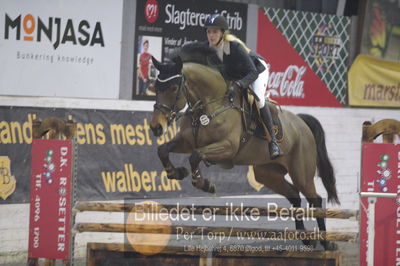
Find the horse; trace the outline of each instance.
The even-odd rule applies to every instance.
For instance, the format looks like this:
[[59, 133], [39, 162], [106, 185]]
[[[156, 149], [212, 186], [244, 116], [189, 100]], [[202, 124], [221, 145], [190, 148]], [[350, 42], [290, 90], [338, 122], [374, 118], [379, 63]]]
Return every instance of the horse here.
[[[294, 207], [301, 207], [300, 192], [304, 195], [311, 207], [322, 207], [322, 197], [317, 193], [314, 181], [314, 177], [317, 169], [328, 195], [328, 201], [340, 204], [337, 194], [334, 171], [327, 152], [325, 141], [325, 134], [321, 124], [315, 117], [305, 114], [296, 115], [286, 110], [279, 111], [279, 116], [284, 134], [280, 145], [284, 155], [272, 161], [269, 156], [268, 141], [263, 138], [252, 136], [243, 142], [243, 137], [245, 129], [242, 112], [239, 106], [241, 99], [241, 93], [235, 91], [232, 103], [225, 95], [229, 82], [224, 78], [223, 71], [214, 50], [207, 49], [199, 45], [185, 45], [173, 60], [167, 63], [161, 63], [153, 57], [153, 64], [159, 72], [155, 86], [156, 98], [150, 125], [153, 134], [157, 137], [165, 133], [168, 127], [177, 117], [178, 112], [187, 106], [186, 112], [180, 118], [180, 131], [171, 141], [158, 147], [158, 156], [169, 178], [181, 180], [190, 173], [185, 167], [175, 167], [169, 159], [169, 153], [177, 153], [190, 154], [189, 159], [193, 185], [198, 188], [211, 193], [215, 192], [215, 186], [207, 179], [203, 177], [199, 168], [200, 161], [217, 164], [226, 168], [231, 168], [235, 165], [247, 165], [252, 166], [256, 180], [277, 193], [286, 197]], [[317, 218], [317, 223], [320, 231], [326, 231], [325, 218]], [[295, 219], [296, 230], [305, 230], [303, 219]], [[331, 249], [335, 246], [326, 241], [320, 241], [325, 249]], [[285, 178], [286, 173], [290, 176], [292, 183], [288, 182]], [[306, 245], [312, 242], [303, 241]]]

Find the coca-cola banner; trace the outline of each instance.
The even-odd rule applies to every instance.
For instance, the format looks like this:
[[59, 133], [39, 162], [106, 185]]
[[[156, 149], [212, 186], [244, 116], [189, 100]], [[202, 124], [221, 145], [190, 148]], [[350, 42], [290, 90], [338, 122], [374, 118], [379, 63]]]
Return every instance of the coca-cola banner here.
[[348, 56], [350, 18], [312, 13], [269, 8], [259, 9], [258, 27], [257, 52], [265, 58], [270, 65], [270, 77], [267, 90], [273, 99], [284, 105], [317, 106], [341, 107], [347, 102], [346, 87], [346, 76], [347, 70], [346, 61]]
[[152, 55], [159, 60], [167, 60], [176, 49], [188, 42], [197, 41], [205, 41], [206, 39], [204, 24], [209, 14], [218, 13], [226, 17], [230, 31], [244, 41], [246, 41], [247, 8], [247, 4], [207, 0], [176, 0], [172, 1], [146, 0], [138, 0], [137, 3], [135, 39], [136, 48], [135, 53], [134, 68], [133, 95], [135, 99], [154, 99], [154, 90], [153, 85], [157, 74], [150, 59]]

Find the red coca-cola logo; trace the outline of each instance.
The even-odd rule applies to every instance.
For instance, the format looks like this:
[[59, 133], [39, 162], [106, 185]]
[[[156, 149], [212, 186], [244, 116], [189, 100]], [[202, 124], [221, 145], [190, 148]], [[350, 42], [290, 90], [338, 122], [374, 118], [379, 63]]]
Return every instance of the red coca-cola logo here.
[[294, 65], [288, 65], [284, 72], [271, 72], [270, 77], [268, 83], [268, 89], [271, 94], [271, 96], [280, 97], [305, 98], [304, 87], [304, 76], [306, 72], [306, 67], [302, 66]]
[[147, 0], [147, 1], [145, 5], [144, 12], [146, 20], [150, 23], [154, 23], [157, 20], [158, 16], [159, 9], [158, 6], [158, 2], [155, 0]]

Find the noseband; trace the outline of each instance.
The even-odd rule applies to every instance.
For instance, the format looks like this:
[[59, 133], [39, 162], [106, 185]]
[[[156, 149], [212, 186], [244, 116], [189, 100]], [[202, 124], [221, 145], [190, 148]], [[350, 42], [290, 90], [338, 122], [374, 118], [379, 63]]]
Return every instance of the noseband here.
[[157, 77], [157, 81], [163, 83], [167, 82], [176, 78], [181, 78], [179, 89], [176, 96], [174, 103], [170, 106], [163, 104], [157, 103], [157, 99], [155, 104], [154, 105], [154, 109], [158, 109], [160, 112], [164, 114], [167, 119], [167, 124], [170, 125], [172, 121], [176, 118], [178, 110], [176, 110], [180, 95], [184, 87], [184, 77], [182, 74], [178, 74], [167, 78], [163, 80]]

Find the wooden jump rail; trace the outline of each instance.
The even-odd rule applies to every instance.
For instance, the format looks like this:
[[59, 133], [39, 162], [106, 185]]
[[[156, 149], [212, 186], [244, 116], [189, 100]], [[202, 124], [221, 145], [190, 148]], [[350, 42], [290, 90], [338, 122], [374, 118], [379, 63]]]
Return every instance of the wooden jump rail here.
[[[172, 234], [179, 231], [180, 234], [192, 234], [197, 235], [216, 234], [235, 237], [244, 233], [250, 233], [256, 240], [258, 235], [265, 239], [316, 240], [358, 242], [358, 233], [350, 232], [291, 230], [262, 229], [258, 228], [223, 227], [197, 226], [183, 226], [159, 224], [130, 224], [108, 223], [76, 223], [72, 232], [72, 244], [76, 232], [98, 232], [133, 233]], [[270, 216], [306, 218], [325, 218], [359, 220], [359, 211], [354, 210], [330, 208], [326, 209], [318, 208], [278, 208], [239, 206], [196, 206], [193, 214], [203, 214], [205, 208], [213, 207], [213, 215], [243, 215], [242, 209], [254, 208], [259, 211], [259, 216]], [[37, 120], [33, 121], [33, 138], [39, 138], [46, 137], [51, 139], [58, 138], [65, 138], [70, 139], [74, 137], [76, 132], [76, 124], [71, 121], [65, 121], [52, 117], [43, 121]], [[159, 213], [158, 208], [152, 208], [153, 205], [123, 203], [81, 202], [77, 202], [73, 209], [73, 225], [76, 212], [86, 211], [109, 212], [126, 212]], [[372, 142], [378, 135], [383, 135], [383, 143], [393, 143], [394, 134], [400, 135], [400, 122], [390, 119], [385, 119], [374, 124], [364, 121], [362, 142]], [[286, 257], [298, 257], [327, 258], [331, 251], [317, 252], [274, 251], [262, 251], [261, 256], [275, 256], [280, 255]], [[96, 246], [104, 249], [124, 252], [132, 250], [132, 246], [124, 244], [109, 244], [103, 243]], [[166, 246], [165, 250], [173, 251], [174, 254], [196, 255], [198, 252], [184, 251], [177, 247]], [[255, 254], [242, 251], [221, 254], [225, 256], [251, 256]], [[28, 265], [38, 265], [38, 258], [28, 258]], [[46, 259], [45, 265], [55, 265], [55, 259]], [[177, 205], [161, 205], [167, 210], [172, 210]], [[64, 260], [62, 265], [70, 265], [70, 260]], [[181, 208], [187, 208], [192, 206], [182, 205]], [[214, 254], [221, 252], [215, 249]]]
[[[286, 208], [278, 207], [277, 208], [240, 206], [198, 206], [196, 205], [193, 211], [194, 214], [202, 214], [205, 209], [211, 207], [214, 209], [213, 214], [218, 215], [229, 215], [233, 214], [240, 215], [242, 214], [241, 210], [248, 210], [255, 207], [259, 212], [260, 216], [270, 216], [291, 217], [294, 215], [299, 218], [323, 218], [346, 219], [351, 219], [358, 220], [359, 211], [355, 210], [332, 208], [323, 209], [321, 208], [298, 208], [290, 207]], [[152, 212], [154, 213], [158, 212], [154, 206], [155, 205], [127, 203], [113, 203], [91, 202], [77, 202], [74, 209], [79, 212], [86, 211], [111, 212]], [[177, 208], [177, 205], [163, 205], [161, 206], [167, 210], [171, 210], [173, 208]], [[184, 205], [179, 205], [179, 208], [189, 208], [192, 206]]]
[[[311, 240], [344, 241], [342, 242], [357, 242], [358, 237], [358, 233], [346, 232], [304, 231], [306, 230], [283, 230], [252, 228], [228, 227], [190, 226], [185, 226], [154, 224], [129, 224], [107, 223], [79, 223], [75, 225], [76, 232], [102, 232], [125, 233], [173, 234], [178, 232], [182, 234], [206, 235], [210, 233], [215, 234], [221, 234], [227, 237], [235, 237], [243, 233], [248, 232], [255, 236], [261, 236], [266, 239], [288, 239]], [[351, 210], [329, 209], [313, 208], [313, 212], [306, 208], [283, 208], [279, 207], [271, 209], [266, 207], [253, 207], [259, 210], [259, 216], [270, 216], [291, 217], [294, 215], [299, 218], [306, 218], [310, 217], [315, 218], [358, 219], [358, 211]], [[153, 204], [115, 203], [87, 202], [77, 202], [74, 208], [75, 212], [89, 211], [108, 212], [130, 212], [153, 213], [159, 213], [159, 209]], [[215, 215], [227, 215], [234, 214], [240, 216], [243, 210], [254, 208], [252, 207], [234, 206], [196, 206], [193, 210], [193, 214], [202, 214], [204, 209], [212, 207]], [[192, 206], [182, 205], [161, 205], [167, 211], [173, 208], [189, 208]]]
[[[193, 261], [187, 263], [175, 258], [175, 265], [237, 265], [264, 265], [265, 261], [268, 261], [269, 265], [280, 265], [284, 266], [297, 265], [331, 265], [340, 266], [342, 259], [340, 253], [333, 251], [317, 251], [301, 252], [289, 250], [253, 250], [250, 252], [244, 249], [233, 252], [228, 249], [216, 249], [212, 251], [212, 258], [209, 257], [210, 252], [207, 250], [188, 250], [183, 247], [173, 246], [160, 246], [154, 245], [150, 246], [144, 245], [136, 245], [136, 249], [129, 244], [105, 243], [87, 243], [87, 265], [97, 265], [97, 263], [101, 263], [103, 258], [111, 251], [118, 254], [130, 254], [129, 256], [133, 257], [137, 254], [137, 249], [147, 251], [159, 255], [166, 255], [170, 257], [172, 253], [177, 258], [181, 256], [188, 257], [198, 257], [198, 261]], [[136, 260], [128, 261], [129, 265], [140, 265], [142, 264], [149, 265], [146, 257], [141, 256]], [[162, 261], [153, 264], [161, 265]], [[102, 256], [100, 253], [107, 252]]]
[[172, 234], [176, 232], [183, 235], [205, 235], [212, 234], [216, 236], [230, 237], [234, 237], [245, 234], [244, 237], [253, 236], [254, 240], [258, 237], [265, 239], [280, 240], [286, 239], [291, 240], [319, 240], [334, 241], [349, 242], [353, 243], [357, 242], [358, 237], [357, 233], [319, 231], [293, 230], [264, 229], [256, 228], [224, 227], [194, 226], [157, 225], [151, 224], [129, 224], [107, 223], [77, 223], [75, 229], [79, 232], [102, 232], [125, 233], [137, 233], [160, 234]]

